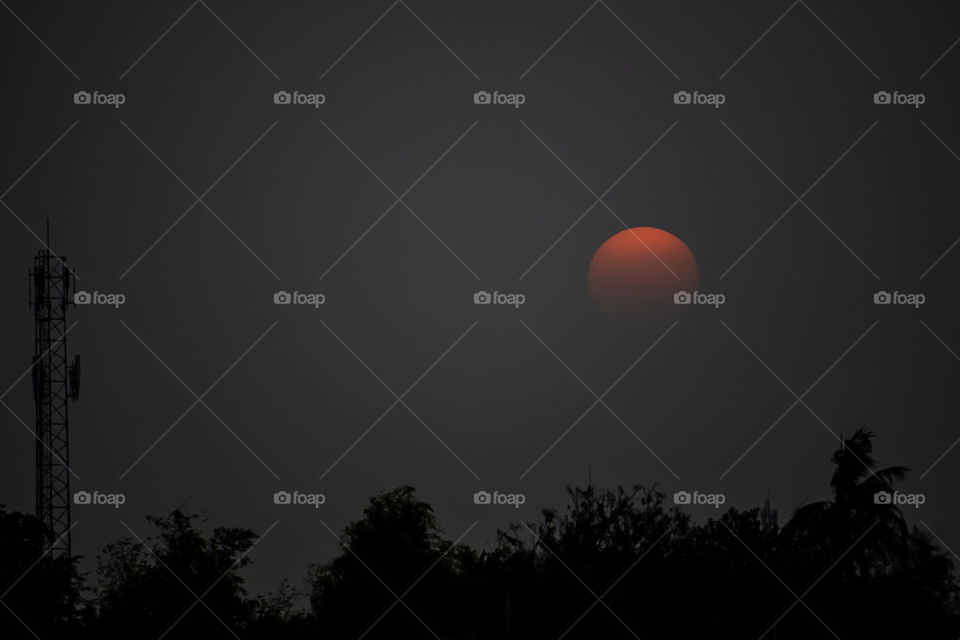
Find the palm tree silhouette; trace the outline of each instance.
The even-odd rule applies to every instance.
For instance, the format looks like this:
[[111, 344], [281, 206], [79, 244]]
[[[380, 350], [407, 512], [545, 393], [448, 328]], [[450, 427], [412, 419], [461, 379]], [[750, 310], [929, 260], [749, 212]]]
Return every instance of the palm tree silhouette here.
[[[835, 466], [830, 482], [833, 499], [811, 503], [798, 508], [789, 526], [796, 535], [819, 538], [819, 545], [833, 548], [838, 554], [848, 553], [857, 574], [864, 575], [871, 573], [878, 565], [869, 559], [890, 550], [902, 548], [908, 541], [909, 530], [900, 509], [893, 503], [894, 484], [905, 479], [909, 469], [901, 465], [877, 469], [877, 461], [873, 456], [873, 432], [860, 427], [850, 439], [841, 439], [841, 447], [832, 454], [831, 461]], [[866, 538], [857, 545], [861, 537]]]

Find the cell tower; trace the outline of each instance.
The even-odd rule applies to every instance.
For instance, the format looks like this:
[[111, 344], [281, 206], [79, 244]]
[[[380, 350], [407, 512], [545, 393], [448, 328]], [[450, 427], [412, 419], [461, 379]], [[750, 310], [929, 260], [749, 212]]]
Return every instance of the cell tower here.
[[71, 539], [68, 399], [78, 399], [80, 366], [79, 355], [68, 365], [67, 338], [67, 310], [73, 299], [71, 294], [73, 275], [65, 261], [67, 257], [54, 255], [50, 250], [50, 230], [47, 222], [47, 246], [36, 254], [33, 268], [30, 272], [30, 305], [35, 315], [35, 351], [32, 370], [36, 415], [36, 515], [46, 527], [49, 535], [44, 551], [52, 556], [71, 556]]

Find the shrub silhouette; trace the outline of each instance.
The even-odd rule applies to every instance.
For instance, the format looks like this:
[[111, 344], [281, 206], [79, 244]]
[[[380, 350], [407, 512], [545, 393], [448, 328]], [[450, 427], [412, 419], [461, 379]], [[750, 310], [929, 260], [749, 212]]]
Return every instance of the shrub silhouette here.
[[0, 638], [34, 637], [27, 627], [43, 638], [322, 638], [331, 640], [369, 638], [501, 639], [506, 638], [618, 638], [737, 637], [778, 639], [922, 637], [952, 639], [960, 636], [960, 592], [952, 561], [924, 531], [909, 529], [897, 505], [876, 503], [874, 493], [891, 490], [908, 473], [904, 467], [879, 468], [872, 456], [873, 433], [860, 429], [832, 455], [831, 499], [801, 506], [781, 528], [757, 509], [727, 511], [700, 524], [666, 501], [656, 486], [609, 490], [591, 486], [568, 489], [569, 503], [563, 510], [544, 509], [539, 520], [506, 525], [491, 547], [480, 552], [446, 539], [430, 506], [407, 485], [372, 498], [359, 520], [344, 527], [336, 556], [307, 569], [308, 610], [293, 607], [300, 593], [285, 583], [276, 593], [250, 597], [238, 572], [247, 565], [256, 534], [245, 528], [215, 528], [209, 536], [199, 529], [199, 518], [177, 510], [164, 518], [149, 518], [158, 533], [145, 541], [124, 539], [108, 545], [99, 559], [97, 596], [80, 608], [80, 582], [72, 561], [36, 560], [46, 535], [37, 519], [0, 510], [0, 585], [6, 592], [0, 612]]

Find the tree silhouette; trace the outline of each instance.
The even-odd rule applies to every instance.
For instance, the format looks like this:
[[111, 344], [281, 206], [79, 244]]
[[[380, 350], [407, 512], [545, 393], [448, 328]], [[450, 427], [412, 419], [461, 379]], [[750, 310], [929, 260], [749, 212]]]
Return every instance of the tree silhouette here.
[[594, 487], [568, 488], [569, 504], [563, 509], [544, 509], [537, 521], [513, 523], [498, 532], [496, 543], [479, 553], [445, 538], [431, 507], [407, 485], [372, 498], [359, 520], [344, 527], [336, 556], [308, 568], [309, 611], [294, 609], [297, 592], [284, 583], [276, 593], [249, 597], [239, 571], [247, 565], [255, 534], [244, 528], [216, 528], [209, 535], [200, 530], [198, 517], [176, 510], [167, 517], [149, 517], [157, 533], [145, 542], [125, 538], [107, 546], [99, 560], [97, 597], [78, 613], [79, 580], [72, 561], [47, 559], [40, 552], [47, 535], [35, 517], [0, 513], [0, 638], [128, 638], [279, 639], [438, 638], [443, 640], [525, 638], [643, 638], [647, 640], [707, 636], [791, 639], [920, 637], [945, 640], [960, 637], [960, 590], [952, 561], [925, 532], [908, 528], [899, 507], [874, 495], [890, 491], [907, 475], [904, 467], [880, 468], [873, 456], [873, 433], [860, 429], [832, 455], [831, 499], [801, 506], [781, 528], [758, 509], [730, 509], [700, 523], [666, 501], [656, 486], [611, 490]]
[[465, 604], [459, 593], [463, 566], [471, 562], [472, 551], [443, 539], [430, 505], [417, 499], [412, 487], [404, 486], [371, 499], [360, 520], [347, 526], [341, 537], [340, 553], [328, 563], [312, 566], [310, 575], [312, 608], [319, 626], [332, 637], [358, 638], [363, 633], [369, 638], [432, 638], [434, 633], [444, 633], [448, 638], [456, 625], [463, 624], [457, 613]]
[[178, 508], [167, 517], [147, 517], [159, 533], [146, 543], [128, 538], [110, 544], [99, 558], [100, 585], [97, 602], [99, 610], [98, 631], [109, 637], [119, 637], [136, 628], [146, 637], [187, 638], [232, 638], [246, 626], [251, 614], [243, 582], [237, 571], [251, 562], [246, 554], [255, 540], [254, 532], [241, 528], [216, 528], [208, 539], [195, 525], [200, 516], [186, 514]]
[[0, 637], [7, 639], [68, 637], [77, 627], [76, 607], [79, 600], [80, 580], [73, 559], [52, 558], [43, 554], [44, 547], [50, 540], [49, 534], [40, 520], [33, 516], [15, 512], [10, 514], [0, 504], [0, 619]]
[[[872, 454], [874, 433], [864, 429], [858, 429], [851, 438], [842, 441], [841, 447], [833, 454], [831, 461], [835, 466], [830, 483], [833, 499], [803, 506], [797, 510], [791, 522], [797, 529], [827, 538], [847, 549], [874, 524], [878, 525], [874, 535], [891, 545], [905, 543], [908, 529], [900, 509], [891, 503], [877, 503], [877, 494], [892, 494], [895, 482], [904, 480], [908, 471], [907, 467], [897, 466], [876, 470], [877, 463]], [[859, 571], [869, 570], [861, 553], [854, 553], [853, 557], [859, 564]]]

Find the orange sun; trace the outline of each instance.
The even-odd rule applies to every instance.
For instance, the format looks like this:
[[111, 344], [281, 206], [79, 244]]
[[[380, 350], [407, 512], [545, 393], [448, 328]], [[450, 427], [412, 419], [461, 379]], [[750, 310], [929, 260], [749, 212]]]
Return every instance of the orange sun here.
[[594, 302], [606, 315], [618, 320], [660, 319], [670, 317], [675, 309], [674, 294], [679, 291], [694, 292], [699, 284], [698, 268], [692, 252], [679, 238], [663, 230], [651, 227], [638, 227], [624, 230], [609, 239], [596, 251], [589, 268], [589, 291]]

